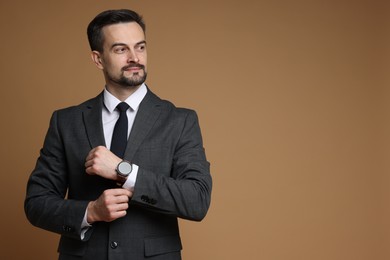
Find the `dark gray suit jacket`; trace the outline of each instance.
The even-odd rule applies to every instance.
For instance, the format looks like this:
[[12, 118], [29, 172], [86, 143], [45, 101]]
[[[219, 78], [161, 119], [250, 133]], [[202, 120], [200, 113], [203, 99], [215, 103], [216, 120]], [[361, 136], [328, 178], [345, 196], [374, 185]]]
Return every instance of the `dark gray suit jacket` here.
[[140, 167], [137, 178], [133, 197], [129, 203], [129, 208], [126, 216], [109, 223], [104, 222], [94, 223], [82, 242], [80, 238], [81, 225], [88, 202], [97, 199], [105, 189], [118, 188], [115, 182], [86, 174], [84, 165], [86, 156], [93, 147], [105, 145], [101, 115], [103, 106], [102, 94], [80, 105], [60, 110], [53, 113], [48, 131], [35, 168], [28, 181], [25, 208], [26, 216], [32, 224], [38, 227], [61, 234], [59, 246], [60, 259], [89, 259], [93, 260], [114, 259], [180, 259], [181, 245], [177, 217], [198, 221], [203, 219], [210, 205], [212, 182], [209, 170], [209, 164], [206, 159], [196, 112], [187, 109], [177, 108], [169, 102], [162, 100], [149, 90], [140, 106], [129, 138], [124, 158]]

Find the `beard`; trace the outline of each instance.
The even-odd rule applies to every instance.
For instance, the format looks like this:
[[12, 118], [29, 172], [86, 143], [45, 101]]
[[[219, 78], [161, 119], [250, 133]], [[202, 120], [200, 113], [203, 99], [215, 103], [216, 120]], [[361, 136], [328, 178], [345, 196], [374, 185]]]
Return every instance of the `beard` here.
[[[145, 66], [140, 64], [132, 64], [123, 68], [122, 67], [122, 72], [119, 78], [115, 78], [108, 75], [109, 79], [113, 82], [121, 86], [126, 88], [129, 87], [134, 87], [138, 86], [142, 84], [146, 81], [147, 75], [147, 73], [145, 69]], [[137, 67], [141, 69], [143, 73], [135, 73], [130, 77], [125, 77], [124, 75], [124, 71], [131, 67]]]

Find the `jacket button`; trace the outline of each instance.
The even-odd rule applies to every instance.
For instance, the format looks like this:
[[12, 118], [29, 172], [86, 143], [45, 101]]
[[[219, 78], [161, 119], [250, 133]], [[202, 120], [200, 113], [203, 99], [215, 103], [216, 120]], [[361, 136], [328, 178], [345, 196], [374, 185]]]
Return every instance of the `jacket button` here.
[[70, 227], [65, 225], [63, 227], [63, 231], [67, 232], [71, 232], [74, 230]]
[[112, 249], [116, 249], [118, 247], [118, 243], [114, 241], [113, 240], [110, 244], [110, 246]]
[[152, 198], [147, 197], [149, 196], [143, 195], [141, 196], [141, 200], [149, 204], [154, 205], [158, 202], [154, 199]]
[[149, 201], [149, 197], [144, 195], [142, 195], [141, 198], [142, 201], [147, 202]]

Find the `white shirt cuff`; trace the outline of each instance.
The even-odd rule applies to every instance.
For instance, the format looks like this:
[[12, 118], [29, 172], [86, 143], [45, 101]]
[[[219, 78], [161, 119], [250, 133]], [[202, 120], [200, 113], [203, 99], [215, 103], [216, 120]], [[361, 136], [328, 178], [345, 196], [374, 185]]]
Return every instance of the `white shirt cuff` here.
[[139, 168], [139, 166], [134, 164], [132, 164], [132, 171], [128, 177], [127, 178], [126, 182], [124, 183], [122, 187], [131, 191], [134, 191], [134, 189], [138, 172]]
[[81, 235], [80, 233], [81, 240], [83, 240], [85, 236], [85, 234], [92, 225], [90, 225], [87, 221], [87, 217], [88, 207], [85, 212], [85, 213], [81, 226]]

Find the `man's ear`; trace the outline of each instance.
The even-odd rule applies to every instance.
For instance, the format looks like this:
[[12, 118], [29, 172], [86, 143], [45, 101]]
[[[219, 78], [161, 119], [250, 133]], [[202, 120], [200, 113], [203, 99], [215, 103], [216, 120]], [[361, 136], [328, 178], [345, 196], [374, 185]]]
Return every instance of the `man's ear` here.
[[103, 69], [104, 68], [102, 63], [101, 54], [97, 51], [93, 51], [92, 50], [91, 55], [92, 60], [99, 69]]

